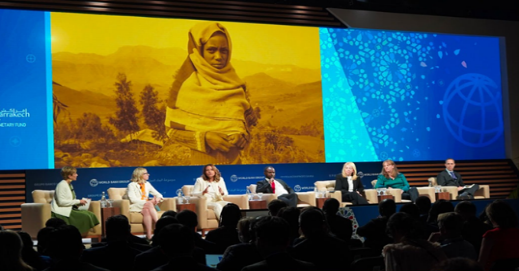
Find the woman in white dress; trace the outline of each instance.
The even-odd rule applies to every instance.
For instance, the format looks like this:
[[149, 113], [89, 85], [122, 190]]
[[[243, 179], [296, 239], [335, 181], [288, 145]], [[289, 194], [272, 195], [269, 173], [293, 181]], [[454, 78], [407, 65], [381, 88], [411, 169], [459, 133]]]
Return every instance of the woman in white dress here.
[[224, 205], [230, 203], [223, 200], [223, 196], [228, 195], [228, 192], [224, 180], [221, 175], [218, 169], [212, 164], [208, 164], [204, 166], [204, 168], [201, 177], [197, 178], [196, 182], [194, 186], [192, 196], [203, 196], [207, 198], [207, 207], [214, 210], [216, 216], [219, 220], [222, 209]]
[[[128, 197], [130, 201], [130, 212], [140, 212], [143, 216], [143, 223], [146, 233], [146, 239], [151, 240], [153, 229], [153, 224], [158, 220], [158, 216], [155, 206], [157, 204], [161, 201], [163, 197], [148, 181], [150, 175], [145, 168], [140, 167], [135, 169], [132, 175], [131, 181], [128, 185]], [[154, 196], [153, 199], [149, 199], [150, 192]]]

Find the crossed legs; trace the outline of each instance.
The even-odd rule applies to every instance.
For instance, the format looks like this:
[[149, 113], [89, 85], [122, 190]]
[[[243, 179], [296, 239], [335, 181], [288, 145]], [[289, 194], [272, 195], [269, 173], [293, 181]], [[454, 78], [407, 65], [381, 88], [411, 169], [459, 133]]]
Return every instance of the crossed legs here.
[[158, 218], [158, 215], [153, 203], [154, 202], [148, 201], [144, 204], [141, 214], [143, 215], [143, 222], [146, 233], [146, 238], [150, 241], [153, 233], [153, 224], [157, 222]]

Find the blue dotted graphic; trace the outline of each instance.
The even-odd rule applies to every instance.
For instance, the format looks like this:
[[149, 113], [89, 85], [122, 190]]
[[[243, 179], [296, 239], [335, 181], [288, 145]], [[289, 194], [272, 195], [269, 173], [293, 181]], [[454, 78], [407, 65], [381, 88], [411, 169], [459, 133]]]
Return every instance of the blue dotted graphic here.
[[[321, 50], [326, 162], [359, 161], [392, 159], [397, 161], [414, 160], [445, 159], [448, 155], [460, 159], [484, 159], [504, 157], [503, 119], [501, 101], [499, 42], [498, 38], [447, 35], [369, 30], [320, 28]], [[464, 85], [455, 84], [455, 79], [469, 73], [478, 73], [480, 77], [472, 78], [477, 85], [478, 99], [465, 93]], [[344, 133], [343, 128], [350, 128], [353, 122], [356, 128], [353, 134]], [[460, 108], [448, 109], [454, 105], [466, 104], [464, 114]], [[482, 153], [480, 147], [488, 147], [490, 152]], [[443, 143], [437, 148], [438, 140]], [[457, 101], [464, 98], [465, 103]]]

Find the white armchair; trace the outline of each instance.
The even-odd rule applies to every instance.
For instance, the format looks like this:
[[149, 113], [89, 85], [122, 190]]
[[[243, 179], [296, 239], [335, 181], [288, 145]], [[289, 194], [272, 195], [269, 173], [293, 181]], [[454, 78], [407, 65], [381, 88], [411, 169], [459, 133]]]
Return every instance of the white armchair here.
[[[198, 219], [198, 230], [201, 230], [203, 234], [206, 231], [218, 228], [219, 222], [212, 208], [207, 206], [207, 200], [205, 196], [195, 197], [191, 196], [188, 203], [192, 203], [196, 205], [196, 211]], [[248, 200], [247, 195], [228, 195], [223, 197], [224, 201], [232, 202], [240, 207], [240, 209], [248, 209]], [[183, 185], [182, 190], [184, 195], [191, 195], [195, 185]], [[177, 197], [174, 198], [177, 199]]]

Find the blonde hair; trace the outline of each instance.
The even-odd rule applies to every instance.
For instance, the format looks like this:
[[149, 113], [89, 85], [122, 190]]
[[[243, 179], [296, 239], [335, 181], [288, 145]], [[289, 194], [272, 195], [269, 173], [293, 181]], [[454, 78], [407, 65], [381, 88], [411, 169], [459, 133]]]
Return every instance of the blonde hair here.
[[61, 169], [61, 176], [65, 179], [63, 180], [68, 180], [70, 175], [74, 175], [72, 174], [77, 173], [77, 169], [74, 167], [68, 166], [66, 166]]
[[[389, 179], [391, 176], [395, 178], [399, 173], [399, 172], [394, 161], [390, 159], [388, 159], [382, 162], [383, 166], [380, 174], [384, 176], [384, 177]], [[394, 166], [393, 171], [389, 174], [385, 171], [384, 166], [385, 163], [387, 163]]]
[[133, 171], [131, 179], [131, 182], [143, 183], [147, 182], [146, 181], [142, 179], [142, 177], [143, 173], [147, 171], [146, 169], [142, 167], [138, 167]]
[[343, 177], [349, 177], [346, 174], [346, 166], [348, 166], [352, 167], [353, 170], [352, 179], [355, 180], [358, 178], [357, 174], [357, 170], [355, 164], [352, 162], [348, 162], [343, 165], [342, 174]]
[[16, 271], [21, 270], [25, 271], [34, 270], [23, 261], [21, 253], [23, 247], [23, 243], [19, 235], [15, 232], [9, 230], [0, 231], [0, 261], [5, 269], [4, 270]]
[[216, 165], [210, 164], [208, 164], [203, 167], [202, 176], [201, 176], [203, 180], [208, 180], [210, 179], [206, 174], [205, 172], [207, 167], [210, 166], [215, 171], [215, 175], [213, 181], [215, 182], [219, 182], [221, 177], [221, 173], [220, 172], [215, 166]]

